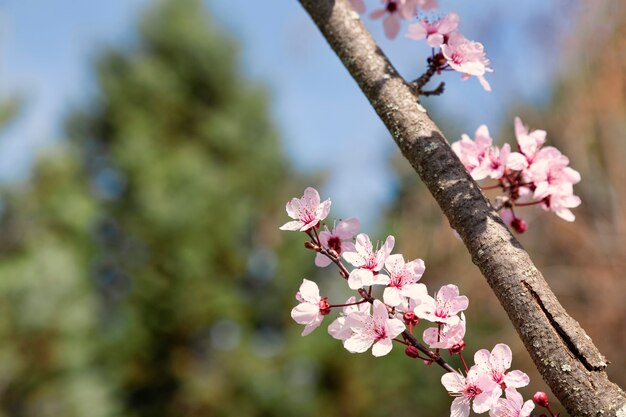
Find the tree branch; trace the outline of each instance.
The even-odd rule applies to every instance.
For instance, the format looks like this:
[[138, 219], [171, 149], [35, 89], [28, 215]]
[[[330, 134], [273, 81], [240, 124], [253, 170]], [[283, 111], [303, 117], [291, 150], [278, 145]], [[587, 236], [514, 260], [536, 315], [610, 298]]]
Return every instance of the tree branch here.
[[510, 318], [543, 378], [570, 414], [577, 416], [602, 416], [616, 415], [619, 409], [626, 413], [626, 394], [616, 385], [609, 380], [604, 370], [608, 363], [577, 322], [566, 313], [518, 241], [513, 237], [451, 149], [440, 130], [422, 107], [414, 88], [402, 79], [372, 38], [346, 0], [299, 0], [357, 83], [389, 130], [400, 149], [424, 182], [449, 220], [452, 227], [458, 232], [471, 255]]

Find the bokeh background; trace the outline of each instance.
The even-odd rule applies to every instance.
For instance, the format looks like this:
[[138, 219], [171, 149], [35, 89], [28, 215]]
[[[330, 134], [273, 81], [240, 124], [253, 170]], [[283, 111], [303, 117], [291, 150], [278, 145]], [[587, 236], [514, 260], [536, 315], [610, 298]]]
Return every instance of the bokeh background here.
[[[364, 231], [382, 240], [388, 233], [396, 234], [398, 251], [427, 263], [424, 281], [433, 292], [440, 285], [454, 281], [469, 298], [467, 352], [505, 341], [514, 350], [514, 367], [531, 373], [532, 386], [522, 390], [526, 397], [544, 386], [497, 301], [423, 185], [395, 149], [389, 135], [296, 1], [113, 0], [108, 2], [4, 0], [0, 10], [0, 416], [146, 416], [447, 416], [451, 400], [439, 384], [440, 369], [407, 359], [398, 348], [383, 359], [349, 354], [321, 328], [306, 338], [288, 315], [303, 276], [317, 280], [325, 293], [343, 294], [344, 285], [333, 270], [316, 270], [297, 233], [279, 233], [286, 201], [312, 184], [333, 200], [332, 218], [361, 217]], [[459, 11], [465, 36], [483, 42], [497, 72], [489, 75], [494, 92], [484, 93], [476, 80], [461, 82], [455, 74], [446, 74], [447, 92], [424, 103], [452, 141], [486, 123], [498, 141], [513, 143], [512, 117], [519, 115], [530, 127], [548, 130], [548, 143], [561, 148], [584, 178], [575, 190], [584, 200], [572, 225], [537, 209], [524, 211], [530, 229], [520, 238], [566, 308], [580, 322], [611, 362], [608, 372], [613, 380], [625, 387], [626, 291], [626, 6], [622, 2], [570, 0], [512, 2], [440, 0], [441, 12]], [[384, 40], [380, 22], [363, 19], [405, 78], [417, 78], [429, 52], [424, 44], [401, 38]]]

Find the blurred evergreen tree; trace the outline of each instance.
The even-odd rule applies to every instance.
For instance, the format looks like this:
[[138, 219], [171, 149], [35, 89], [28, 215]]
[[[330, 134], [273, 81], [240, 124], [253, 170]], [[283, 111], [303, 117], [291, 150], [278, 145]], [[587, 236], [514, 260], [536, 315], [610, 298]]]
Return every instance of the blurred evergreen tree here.
[[[249, 415], [279, 411], [271, 390], [279, 390], [280, 379], [271, 378], [271, 370], [280, 365], [277, 355], [282, 348], [282, 327], [287, 321], [297, 277], [311, 261], [299, 244], [281, 250], [277, 227], [283, 219], [285, 200], [304, 189], [282, 156], [276, 131], [269, 120], [265, 93], [238, 75], [235, 44], [219, 32], [198, 0], [161, 1], [142, 21], [136, 43], [126, 50], [109, 50], [100, 57], [97, 67], [100, 95], [94, 105], [72, 117], [67, 126], [72, 142], [83, 154], [88, 179], [102, 211], [94, 232], [99, 246], [91, 268], [103, 303], [100, 361], [117, 388], [125, 414], [134, 416]], [[278, 253], [290, 261], [278, 264]]]

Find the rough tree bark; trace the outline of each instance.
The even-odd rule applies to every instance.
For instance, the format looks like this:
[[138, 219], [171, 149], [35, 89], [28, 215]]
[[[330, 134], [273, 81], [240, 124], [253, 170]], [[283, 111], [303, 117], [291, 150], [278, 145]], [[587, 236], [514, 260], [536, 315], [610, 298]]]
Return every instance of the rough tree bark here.
[[609, 380], [605, 372], [607, 362], [581, 327], [562, 307], [527, 253], [513, 236], [453, 152], [439, 129], [421, 105], [414, 89], [400, 76], [380, 49], [346, 0], [299, 0], [357, 83], [392, 135], [398, 146], [431, 192], [454, 229], [458, 232], [471, 255], [510, 318], [543, 378], [572, 416], [626, 416], [626, 393]]

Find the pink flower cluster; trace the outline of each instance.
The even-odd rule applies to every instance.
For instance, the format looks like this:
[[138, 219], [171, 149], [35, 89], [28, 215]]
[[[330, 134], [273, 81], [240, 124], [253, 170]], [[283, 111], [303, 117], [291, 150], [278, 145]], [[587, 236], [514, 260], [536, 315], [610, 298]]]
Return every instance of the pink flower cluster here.
[[464, 134], [459, 141], [452, 144], [452, 148], [471, 175], [476, 181], [488, 178], [499, 181], [497, 185], [486, 187], [484, 189], [501, 188], [505, 194], [497, 198], [497, 207], [504, 221], [520, 233], [526, 230], [526, 223], [514, 212], [514, 207], [538, 204], [567, 221], [574, 221], [575, 217], [571, 210], [581, 204], [581, 199], [573, 194], [573, 185], [581, 180], [580, 174], [569, 166], [569, 159], [554, 147], [544, 145], [546, 138], [546, 132], [542, 130], [529, 131], [523, 124], [520, 118], [515, 117], [515, 133], [518, 145], [516, 152], [511, 152], [510, 144], [505, 144], [500, 148], [494, 146], [487, 127], [483, 125], [477, 129], [473, 140]]
[[438, 53], [433, 52], [433, 57], [429, 59], [429, 64], [437, 73], [448, 70], [453, 70], [461, 73], [463, 81], [474, 75], [486, 91], [491, 91], [491, 87], [484, 77], [486, 73], [494, 71], [489, 67], [490, 62], [485, 53], [483, 45], [479, 42], [472, 41], [465, 38], [463, 34], [457, 30], [460, 20], [458, 14], [451, 13], [438, 20], [433, 21], [423, 19], [416, 23], [409, 26], [406, 37], [416, 40], [426, 39], [429, 46], [434, 49], [441, 48]]
[[[392, 39], [396, 37], [400, 30], [401, 21], [413, 19], [417, 14], [417, 10], [429, 11], [437, 8], [437, 0], [380, 0], [382, 7], [376, 9], [369, 14], [370, 19], [379, 19], [383, 18], [383, 26], [385, 34], [388, 38]], [[366, 13], [366, 6], [363, 0], [349, 0], [355, 11], [361, 14]]]
[[[342, 342], [345, 349], [352, 353], [361, 353], [370, 350], [377, 357], [389, 354], [395, 342], [406, 346], [405, 353], [412, 358], [420, 358], [427, 364], [439, 361], [439, 349], [447, 349], [451, 355], [458, 355], [466, 369], [464, 373], [447, 366], [441, 381], [450, 394], [456, 397], [451, 406], [451, 417], [468, 417], [471, 408], [478, 413], [489, 412], [491, 416], [527, 417], [534, 406], [532, 401], [524, 401], [516, 389], [528, 385], [529, 377], [521, 371], [508, 371], [512, 361], [512, 351], [506, 344], [498, 344], [490, 351], [483, 349], [475, 353], [473, 366], [468, 368], [462, 354], [466, 329], [465, 311], [469, 305], [468, 297], [460, 295], [458, 286], [452, 284], [444, 285], [433, 296], [429, 295], [426, 285], [419, 282], [425, 271], [425, 264], [420, 258], [407, 262], [402, 254], [392, 254], [395, 243], [394, 236], [388, 236], [383, 243], [374, 245], [366, 233], [358, 233], [360, 226], [359, 221], [353, 218], [338, 222], [331, 232], [325, 225], [325, 231], [318, 232], [322, 227], [321, 222], [328, 214], [329, 200], [321, 202], [318, 192], [312, 188], [307, 188], [302, 199], [294, 198], [287, 205], [287, 214], [294, 219], [280, 229], [305, 232], [310, 239], [304, 245], [316, 252], [315, 265], [325, 267], [334, 263], [350, 289], [358, 293], [340, 304], [330, 304], [328, 296], [321, 296], [316, 282], [304, 279], [296, 295], [297, 305], [291, 310], [291, 316], [297, 323], [305, 326], [302, 335], [307, 335], [320, 326], [325, 316], [340, 308], [339, 314], [328, 328], [328, 334]], [[413, 331], [420, 321], [427, 321], [436, 325], [423, 330], [423, 341], [432, 349], [415, 342]], [[479, 169], [486, 156], [472, 158], [473, 169]], [[476, 176], [490, 176], [492, 171], [483, 168]], [[485, 127], [481, 132], [483, 141], [487, 144], [488, 132]], [[344, 261], [353, 268], [349, 271]], [[374, 287], [382, 288], [374, 292]]]

